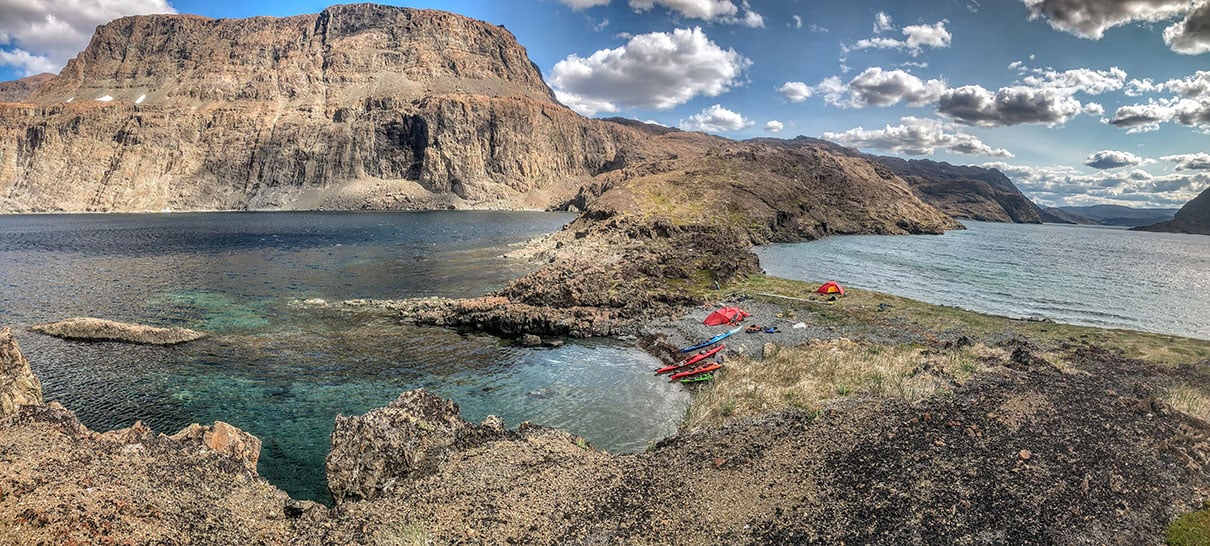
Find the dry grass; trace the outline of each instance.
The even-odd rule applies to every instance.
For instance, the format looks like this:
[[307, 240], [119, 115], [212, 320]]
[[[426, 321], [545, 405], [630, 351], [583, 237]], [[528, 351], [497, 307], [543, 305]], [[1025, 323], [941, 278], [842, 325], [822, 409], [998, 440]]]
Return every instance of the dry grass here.
[[952, 393], [952, 388], [984, 369], [989, 358], [1006, 358], [1004, 351], [980, 345], [942, 351], [907, 345], [886, 346], [857, 343], [844, 339], [829, 341], [816, 341], [798, 347], [780, 347], [770, 344], [765, 346], [765, 358], [761, 361], [740, 357], [729, 360], [725, 369], [711, 385], [695, 396], [684, 423], [686, 429], [707, 425], [716, 426], [741, 417], [793, 408], [815, 411], [826, 400], [849, 396], [890, 397], [914, 401], [932, 396]]
[[[1141, 332], [1019, 320], [998, 316], [982, 314], [953, 307], [935, 305], [882, 293], [846, 288], [848, 295], [835, 306], [805, 304], [799, 307], [800, 313], [822, 323], [881, 328], [900, 328], [927, 338], [931, 336], [951, 338], [960, 334], [995, 345], [1000, 340], [1023, 336], [1052, 354], [1088, 344], [1119, 351], [1126, 357], [1164, 365], [1190, 364], [1210, 359], [1210, 340], [1204, 340]], [[818, 283], [807, 283], [760, 275], [756, 275], [726, 288], [730, 294], [746, 294], [767, 293], [809, 299]]]
[[1179, 411], [1206, 421], [1210, 422], [1210, 392], [1191, 384], [1186, 383], [1175, 386], [1168, 391], [1167, 402]]

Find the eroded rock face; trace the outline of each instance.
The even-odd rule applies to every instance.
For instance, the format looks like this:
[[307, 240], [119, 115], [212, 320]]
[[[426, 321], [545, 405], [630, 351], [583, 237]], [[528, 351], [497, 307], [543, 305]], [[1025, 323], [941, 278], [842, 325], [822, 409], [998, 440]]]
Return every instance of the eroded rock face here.
[[461, 419], [457, 404], [420, 389], [403, 393], [385, 408], [374, 409], [361, 416], [338, 416], [331, 439], [332, 449], [326, 460], [328, 486], [337, 503], [374, 499], [394, 493], [396, 487], [436, 474], [446, 461], [457, 454], [491, 442], [508, 440], [524, 442], [532, 435], [555, 437], [561, 443], [574, 446], [577, 438], [570, 434], [523, 423], [516, 432], [507, 430], [499, 418], [490, 415], [480, 426]]
[[540, 209], [573, 197], [579, 180], [595, 173], [619, 154], [619, 146], [641, 134], [631, 127], [581, 117], [558, 103], [512, 34], [494, 25], [443, 12], [363, 4], [332, 7], [318, 14], [285, 18], [213, 19], [184, 15], [124, 17], [99, 28], [88, 48], [24, 104], [0, 106], [0, 212], [51, 211], [144, 211], [206, 209], [425, 209], [500, 204]]
[[159, 345], [170, 345], [193, 341], [205, 337], [204, 333], [184, 328], [163, 328], [84, 317], [78, 317], [56, 322], [37, 325], [32, 327], [33, 331], [61, 338], [95, 341], [115, 341], [140, 344]]
[[10, 327], [0, 328], [0, 418], [16, 412], [21, 406], [42, 404], [42, 388], [39, 380], [33, 375], [28, 361], [22, 354], [16, 341], [12, 336]]

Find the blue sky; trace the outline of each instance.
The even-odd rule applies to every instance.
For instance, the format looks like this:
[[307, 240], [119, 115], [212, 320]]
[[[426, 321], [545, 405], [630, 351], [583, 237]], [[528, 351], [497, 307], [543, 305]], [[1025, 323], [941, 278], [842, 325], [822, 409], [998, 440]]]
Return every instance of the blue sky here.
[[[928, 2], [779, 0], [452, 0], [387, 4], [448, 10], [505, 26], [517, 36], [563, 102], [587, 116], [623, 116], [735, 138], [812, 136], [826, 138], [874, 153], [998, 167], [1036, 201], [1048, 205], [1110, 203], [1138, 206], [1179, 206], [1210, 186], [1210, 0], [933, 0]], [[84, 46], [96, 25], [126, 14], [178, 12], [214, 17], [279, 16], [319, 12], [327, 2], [241, 2], [182, 0], [0, 0], [0, 80], [57, 69]]]

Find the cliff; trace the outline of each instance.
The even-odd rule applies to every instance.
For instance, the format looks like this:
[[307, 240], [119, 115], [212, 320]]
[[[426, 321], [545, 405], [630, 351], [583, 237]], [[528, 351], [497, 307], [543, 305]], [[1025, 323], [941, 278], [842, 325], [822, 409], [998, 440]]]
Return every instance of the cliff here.
[[878, 157], [877, 161], [884, 164], [910, 184], [914, 192], [922, 199], [954, 217], [981, 221], [1027, 223], [1041, 223], [1045, 221], [1057, 221], [1055, 217], [1047, 216], [1000, 171], [971, 166], [959, 166], [928, 160], [907, 160], [891, 157]]
[[213, 19], [184, 15], [123, 17], [99, 28], [88, 47], [22, 105], [0, 105], [0, 212], [335, 208], [354, 209], [441, 208], [463, 206], [543, 208], [572, 197], [581, 182], [615, 159], [622, 146], [643, 134], [620, 124], [584, 119], [556, 102], [523, 48], [502, 28], [444, 12], [362, 4], [331, 7], [318, 14], [285, 18]]
[[0, 82], [0, 103], [13, 102], [21, 102], [25, 100], [49, 81], [53, 79], [55, 75], [47, 73], [43, 73], [10, 81]]
[[1131, 229], [1143, 231], [1185, 233], [1210, 235], [1210, 187], [1180, 208], [1171, 221], [1140, 227]]

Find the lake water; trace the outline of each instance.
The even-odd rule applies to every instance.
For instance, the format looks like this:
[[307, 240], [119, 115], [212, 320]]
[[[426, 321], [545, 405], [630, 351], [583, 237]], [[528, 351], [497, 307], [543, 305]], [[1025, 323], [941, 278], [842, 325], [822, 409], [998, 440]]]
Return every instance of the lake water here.
[[771, 245], [757, 249], [763, 267], [770, 275], [817, 282], [834, 279], [844, 285], [890, 293], [936, 304], [950, 305], [980, 312], [1013, 317], [1042, 317], [1065, 323], [1127, 329], [1210, 339], [1210, 236], [1138, 232], [1115, 228], [1061, 225], [1039, 225], [963, 222], [967, 229], [936, 236], [836, 236], [809, 243]]
[[[688, 402], [687, 390], [652, 375], [659, 362], [631, 345], [602, 341], [574, 342], [557, 349], [524, 349], [488, 336], [398, 324], [395, 320], [355, 321], [335, 310], [305, 309], [291, 303], [301, 299], [399, 298], [429, 296], [478, 296], [531, 270], [532, 266], [501, 257], [508, 245], [560, 229], [572, 216], [542, 213], [434, 212], [426, 213], [208, 213], [204, 214], [0, 216], [0, 326], [11, 326], [44, 387], [45, 398], [66, 404], [94, 431], [125, 427], [140, 418], [158, 432], [172, 433], [192, 422], [226, 421], [263, 439], [259, 473], [298, 499], [328, 500], [323, 467], [335, 415], [358, 414], [387, 404], [404, 391], [422, 387], [459, 402], [464, 418], [475, 422], [495, 413], [512, 426], [526, 419], [583, 435], [599, 448], [620, 452], [633, 451], [674, 432]], [[165, 326], [179, 325], [212, 333], [210, 339], [168, 348], [65, 341], [28, 332], [27, 326], [72, 316], [93, 316]]]

